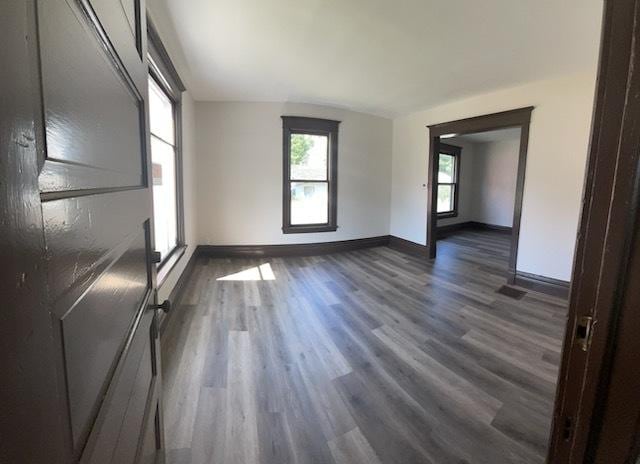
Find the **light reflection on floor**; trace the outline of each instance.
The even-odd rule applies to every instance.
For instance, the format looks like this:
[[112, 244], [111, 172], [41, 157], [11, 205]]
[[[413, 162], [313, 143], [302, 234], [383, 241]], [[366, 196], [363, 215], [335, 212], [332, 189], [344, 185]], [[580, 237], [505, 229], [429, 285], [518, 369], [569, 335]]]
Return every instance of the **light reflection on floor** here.
[[262, 281], [277, 280], [269, 262], [258, 266], [247, 269], [231, 274], [221, 277], [215, 280], [222, 281]]

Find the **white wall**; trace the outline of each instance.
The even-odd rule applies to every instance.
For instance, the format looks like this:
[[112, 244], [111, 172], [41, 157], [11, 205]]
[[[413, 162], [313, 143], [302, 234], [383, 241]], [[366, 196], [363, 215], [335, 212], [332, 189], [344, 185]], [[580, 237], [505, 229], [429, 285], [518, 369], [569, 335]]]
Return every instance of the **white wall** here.
[[471, 215], [471, 220], [487, 224], [511, 227], [513, 223], [513, 217], [515, 201], [520, 139], [506, 140], [475, 144]]
[[185, 253], [169, 274], [158, 290], [158, 298], [161, 302], [168, 297], [187, 264], [197, 245], [197, 222], [198, 216], [196, 210], [196, 172], [195, 127], [195, 103], [188, 92], [184, 92], [182, 98], [182, 145], [184, 212], [185, 240], [187, 247]]
[[[344, 240], [388, 235], [391, 182], [392, 121], [387, 119], [346, 110], [306, 104], [269, 103], [196, 102], [198, 170], [198, 243], [217, 245], [307, 243]], [[340, 120], [338, 160], [338, 228], [337, 232], [296, 234], [282, 234], [282, 115], [306, 116]]]
[[472, 221], [495, 225], [512, 227], [513, 219], [519, 150], [519, 139], [484, 142], [470, 141], [453, 137], [445, 142], [462, 148], [460, 159], [461, 166], [459, 183], [458, 216], [452, 218], [438, 219], [437, 226], [443, 226]]
[[538, 82], [467, 98], [398, 118], [394, 120], [392, 194], [390, 231], [393, 235], [422, 244], [426, 242], [427, 213], [426, 208], [427, 155], [429, 148], [427, 125], [533, 105], [535, 109], [532, 115], [517, 266], [517, 270], [565, 280], [570, 278], [581, 198], [595, 85], [595, 68], [593, 72]]

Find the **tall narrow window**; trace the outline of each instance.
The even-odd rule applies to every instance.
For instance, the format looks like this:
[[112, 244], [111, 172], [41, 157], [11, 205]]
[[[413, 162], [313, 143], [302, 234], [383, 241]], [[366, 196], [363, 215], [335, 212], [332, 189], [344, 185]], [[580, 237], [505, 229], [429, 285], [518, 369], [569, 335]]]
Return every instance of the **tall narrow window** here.
[[150, 25], [148, 30], [149, 38], [149, 53], [148, 98], [151, 166], [155, 250], [160, 253], [158, 281], [161, 282], [177, 259], [181, 253], [176, 252], [184, 249], [184, 234], [182, 197], [181, 129], [180, 111], [181, 93], [185, 89], [155, 31]]
[[283, 233], [325, 232], [337, 230], [337, 162], [339, 121], [311, 118], [283, 116], [283, 181]]
[[174, 103], [153, 77], [149, 75], [149, 100], [153, 193], [154, 217], [155, 249], [161, 253], [163, 262], [178, 245], [178, 214], [177, 167], [175, 109]]
[[437, 214], [439, 218], [457, 217], [458, 213], [459, 180], [461, 148], [454, 146], [440, 143], [438, 161], [438, 178], [437, 201]]

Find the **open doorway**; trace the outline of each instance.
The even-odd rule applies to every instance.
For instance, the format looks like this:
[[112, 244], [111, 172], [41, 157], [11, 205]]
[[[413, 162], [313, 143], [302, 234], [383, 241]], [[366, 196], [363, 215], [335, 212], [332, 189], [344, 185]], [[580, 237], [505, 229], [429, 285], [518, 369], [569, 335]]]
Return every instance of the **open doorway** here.
[[515, 283], [518, 244], [526, 162], [530, 118], [533, 107], [519, 109], [429, 126], [430, 138], [427, 243], [430, 258], [436, 258], [438, 237], [459, 230], [472, 228], [502, 234], [507, 264], [506, 275], [509, 283]]
[[515, 207], [520, 138], [520, 127], [460, 135], [441, 139], [438, 150], [437, 197], [436, 207], [437, 217], [437, 245], [441, 251], [459, 250], [461, 245], [470, 251], [475, 250], [493, 267], [499, 276], [507, 273], [513, 235], [513, 220]]

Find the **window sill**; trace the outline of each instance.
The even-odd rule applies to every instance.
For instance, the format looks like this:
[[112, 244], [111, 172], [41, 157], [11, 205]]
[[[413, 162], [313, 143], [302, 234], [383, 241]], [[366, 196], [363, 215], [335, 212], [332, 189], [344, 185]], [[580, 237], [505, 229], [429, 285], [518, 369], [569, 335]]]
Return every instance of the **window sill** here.
[[283, 226], [282, 230], [284, 234], [306, 233], [329, 232], [335, 232], [338, 227], [333, 225], [306, 225], [304, 226]]
[[159, 288], [161, 287], [173, 269], [180, 260], [185, 253], [187, 248], [187, 245], [178, 245], [172, 252], [166, 260], [162, 263], [157, 272], [156, 287]]
[[442, 219], [453, 218], [458, 216], [458, 213], [456, 212], [447, 212], [445, 213], [438, 213], [437, 215], [437, 219]]

